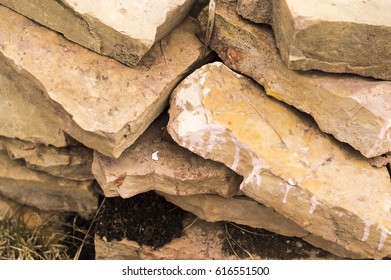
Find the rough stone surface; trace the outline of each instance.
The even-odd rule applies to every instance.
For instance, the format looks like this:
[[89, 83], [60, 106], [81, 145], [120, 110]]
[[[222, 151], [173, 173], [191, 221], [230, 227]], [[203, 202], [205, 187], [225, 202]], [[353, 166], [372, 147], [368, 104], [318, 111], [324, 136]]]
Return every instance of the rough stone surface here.
[[12, 138], [18, 138], [27, 141], [60, 147], [67, 145], [67, 139], [60, 127], [47, 118], [42, 111], [24, 98], [19, 90], [10, 78], [5, 76], [0, 73], [0, 97], [2, 101], [0, 103], [0, 117], [1, 121], [0, 130], [0, 135]]
[[57, 122], [62, 129], [80, 142], [108, 156], [117, 157], [141, 135], [148, 126], [163, 110], [167, 103], [168, 97], [177, 82], [201, 59], [202, 43], [194, 36], [198, 25], [189, 18], [153, 48], [138, 66], [134, 68], [127, 67], [117, 61], [104, 57], [68, 41], [61, 36], [2, 6], [0, 6], [0, 29], [6, 30], [0, 34], [0, 72], [12, 80], [21, 90], [26, 99], [43, 109], [48, 118]]
[[55, 1], [51, 0], [0, 0], [0, 4], [8, 7], [23, 15], [28, 17], [41, 24], [61, 33], [68, 39], [101, 54], [109, 56], [127, 65], [136, 65], [154, 43], [160, 40], [179, 24], [186, 16], [195, 0], [172, 0], [154, 1], [150, 0], [144, 1], [123, 0], [119, 1], [91, 0], [76, 1], [66, 0]]
[[91, 215], [96, 211], [97, 205], [97, 197], [90, 191], [91, 181], [86, 181], [82, 182], [63, 179], [28, 169], [22, 162], [11, 160], [5, 152], [0, 152], [0, 194], [4, 196], [12, 199], [19, 203], [39, 208], [39, 209], [49, 211], [56, 211], [77, 212], [85, 216]]
[[361, 257], [357, 254], [353, 253], [334, 243], [323, 239], [320, 237], [311, 234], [295, 223], [272, 209], [244, 196], [232, 198], [224, 198], [214, 195], [203, 195], [177, 196], [160, 193], [169, 201], [175, 204], [183, 209], [192, 213], [202, 219], [210, 222], [227, 221], [256, 228], [261, 228], [281, 235], [299, 237], [316, 247], [321, 248], [343, 258], [351, 258], [355, 259]]
[[0, 137], [0, 142], [3, 146], [3, 150], [7, 151], [9, 156], [13, 159], [23, 159], [26, 163], [27, 167], [34, 170], [45, 172], [54, 176], [60, 177], [73, 180], [90, 180], [94, 179], [91, 170], [93, 152], [88, 148], [81, 146], [69, 146], [61, 148], [57, 148], [52, 146], [47, 146], [5, 137]]
[[[314, 1], [296, 0], [275, 0], [273, 4], [273, 28], [282, 59], [289, 68], [299, 70], [306, 70], [317, 69], [329, 72], [342, 73], [353, 73], [380, 79], [391, 80], [391, 16], [389, 12], [391, 8], [391, 2], [387, 0], [358, 1], [354, 0], [318, 0]], [[261, 9], [260, 13], [266, 12]]]
[[256, 23], [266, 23], [270, 24], [272, 20], [272, 1], [270, 0], [238, 0], [237, 3], [237, 10], [239, 14], [243, 17]]
[[[265, 26], [252, 24], [240, 18], [236, 12], [236, 1], [217, 1], [214, 31], [211, 38], [210, 47], [216, 51], [227, 66], [251, 77], [264, 86], [266, 93], [307, 113], [312, 115], [322, 131], [331, 134], [339, 140], [347, 143], [369, 158], [381, 155], [391, 151], [391, 83], [387, 81], [378, 81], [366, 79], [355, 76], [330, 74], [319, 72], [302, 73], [286, 68], [277, 51], [271, 30]], [[207, 11], [204, 10], [199, 19], [205, 25]]]
[[391, 163], [391, 154], [386, 154], [386, 155], [373, 158], [369, 159], [370, 164], [376, 167], [381, 167], [386, 165], [390, 163]]
[[207, 160], [181, 147], [171, 139], [167, 132], [162, 129], [166, 126], [168, 118], [167, 114], [162, 114], [147, 130], [142, 136], [117, 159], [112, 159], [104, 156], [98, 153], [94, 153], [94, 159], [92, 170], [106, 197], [119, 196], [126, 198], [151, 190], [158, 190], [169, 194], [182, 195], [187, 195], [203, 193], [209, 193], [216, 194], [226, 197], [234, 195], [238, 192], [241, 177], [222, 164]]
[[320, 131], [314, 122], [306, 115], [265, 95], [263, 89], [251, 80], [232, 71], [219, 62], [204, 66], [186, 78], [174, 91], [170, 109], [169, 132], [179, 144], [204, 157], [222, 162], [245, 178], [240, 187], [244, 194], [284, 215], [314, 235], [335, 243], [347, 250], [366, 258], [380, 258], [391, 254], [391, 182], [386, 168], [372, 168], [367, 160], [354, 150]]
[[225, 198], [215, 195], [192, 195], [188, 196], [170, 195], [163, 193], [158, 193], [163, 196], [170, 202], [194, 214], [198, 217], [208, 222], [227, 221], [249, 226], [255, 228], [261, 228], [276, 233], [287, 236], [303, 237], [309, 233], [304, 229], [275, 211], [272, 209], [244, 196], [240, 197]]

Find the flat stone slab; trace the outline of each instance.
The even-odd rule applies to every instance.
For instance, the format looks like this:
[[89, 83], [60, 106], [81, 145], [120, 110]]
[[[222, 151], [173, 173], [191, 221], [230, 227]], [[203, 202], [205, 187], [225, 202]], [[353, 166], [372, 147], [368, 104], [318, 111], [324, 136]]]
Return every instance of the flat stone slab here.
[[0, 97], [2, 101], [0, 104], [0, 117], [2, 125], [0, 125], [0, 135], [12, 138], [16, 138], [36, 143], [40, 143], [53, 146], [62, 147], [67, 145], [67, 137], [59, 127], [59, 126], [46, 117], [43, 111], [22, 96], [21, 91], [23, 91], [12, 82], [12, 77], [6, 76], [0, 70]]
[[175, 142], [171, 138], [164, 130], [168, 120], [167, 114], [163, 114], [150, 126], [142, 136], [117, 159], [112, 159], [95, 152], [92, 170], [106, 197], [120, 196], [124, 198], [128, 198], [138, 194], [152, 190], [158, 190], [166, 193], [175, 195], [208, 194], [217, 194], [224, 197], [229, 197], [234, 195], [238, 192], [240, 183], [242, 178], [223, 164], [207, 160], [181, 147]]
[[152, 46], [176, 27], [187, 15], [192, 5], [196, 1], [192, 0], [133, 1], [129, 0], [112, 1], [98, 0], [87, 0], [79, 1], [63, 0], [59, 1], [45, 0], [36, 1], [24, 0], [0, 0], [0, 4], [8, 7], [19, 13], [28, 17], [41, 24], [61, 33], [68, 39], [96, 52], [113, 58], [127, 65], [136, 65]]
[[194, 214], [201, 219], [210, 222], [227, 221], [256, 228], [261, 228], [276, 233], [287, 236], [304, 237], [309, 233], [304, 229], [272, 209], [261, 204], [245, 196], [241, 196], [230, 198], [225, 198], [220, 196], [207, 194], [183, 196], [179, 195], [171, 195], [159, 192], [160, 195], [164, 196], [166, 200], [176, 205], [185, 210]]
[[201, 59], [202, 45], [195, 35], [198, 24], [189, 18], [153, 48], [137, 67], [131, 68], [111, 59], [97, 54], [65, 39], [58, 34], [2, 6], [0, 6], [0, 29], [7, 31], [0, 33], [0, 73], [9, 77], [22, 91], [24, 97], [39, 107], [49, 119], [53, 120], [66, 132], [81, 143], [111, 157], [117, 157], [140, 136], [153, 120], [163, 111], [172, 90], [181, 78]]
[[[216, 7], [215, 25], [210, 44], [211, 48], [217, 52], [227, 66], [249, 76], [265, 87], [266, 93], [313, 116], [322, 131], [331, 134], [340, 141], [347, 143], [369, 158], [375, 157], [391, 152], [391, 83], [387, 81], [379, 81], [361, 78], [357, 76], [330, 74], [319, 72], [299, 72], [288, 69], [282, 61], [278, 52], [271, 30], [263, 25], [252, 24], [240, 18], [236, 11], [236, 2], [219, 0]], [[206, 20], [206, 10], [199, 17], [204, 27]], [[236, 36], [239, 31], [242, 36]]]
[[351, 252], [336, 244], [311, 234], [291, 220], [285, 217], [271, 208], [265, 206], [245, 196], [239, 196], [231, 198], [225, 198], [215, 195], [199, 195], [181, 196], [158, 193], [166, 198], [166, 200], [180, 207], [185, 210], [194, 214], [201, 219], [211, 222], [217, 222], [221, 221], [230, 222], [255, 228], [265, 229], [271, 232], [290, 237], [298, 237], [318, 248], [325, 250], [343, 258], [359, 258], [359, 255]]
[[0, 142], [3, 146], [3, 150], [7, 151], [8, 155], [14, 160], [21, 159], [25, 161], [27, 168], [44, 172], [54, 176], [67, 179], [83, 181], [84, 180], [94, 180], [91, 170], [93, 151], [80, 145], [76, 146], [71, 145], [63, 148], [57, 148], [52, 146], [48, 146], [4, 137], [0, 137]]
[[318, 0], [309, 2], [304, 0], [278, 0], [273, 2], [273, 15], [272, 23], [277, 43], [282, 59], [289, 68], [299, 70], [319, 69], [327, 72], [344, 73], [353, 73], [380, 79], [391, 80], [391, 13], [391, 2], [386, 0], [357, 1], [353, 0]]
[[92, 215], [96, 211], [98, 202], [97, 196], [94, 195], [90, 189], [92, 181], [76, 181], [63, 179], [28, 169], [23, 162], [15, 161], [11, 160], [5, 152], [0, 152], [0, 194], [6, 197], [10, 198], [23, 205], [29, 205], [46, 211], [73, 212], [77, 212], [84, 216]]
[[249, 197], [275, 210], [296, 223], [312, 234], [334, 243], [364, 258], [380, 258], [391, 255], [391, 238], [388, 237], [391, 231], [391, 183], [387, 168], [373, 168], [364, 157], [346, 145], [321, 132], [310, 117], [266, 95], [261, 87], [251, 80], [230, 70], [221, 63], [217, 62], [202, 67], [187, 77], [176, 89], [171, 100], [170, 112], [169, 133], [180, 145], [202, 156], [225, 164], [244, 177], [240, 190]]

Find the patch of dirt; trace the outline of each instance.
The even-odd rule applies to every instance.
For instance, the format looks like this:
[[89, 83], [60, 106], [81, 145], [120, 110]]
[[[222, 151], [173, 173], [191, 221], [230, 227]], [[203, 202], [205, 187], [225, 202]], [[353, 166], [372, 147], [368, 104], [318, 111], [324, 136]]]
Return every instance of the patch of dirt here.
[[225, 222], [226, 235], [223, 245], [223, 250], [230, 255], [235, 255], [239, 258], [247, 258], [251, 255], [256, 255], [264, 257], [266, 259], [272, 259], [283, 260], [296, 259], [337, 258], [330, 253], [313, 246], [299, 238], [291, 237], [287, 237], [270, 232], [266, 230], [253, 228], [246, 226]]
[[140, 194], [128, 199], [124, 199], [119, 197], [107, 198], [106, 199], [96, 220], [95, 231], [98, 236], [104, 241], [121, 240], [125, 238], [137, 242], [141, 245], [147, 245], [156, 248], [162, 247], [173, 239], [181, 235], [183, 228], [183, 220], [186, 212], [173, 204], [168, 202], [163, 198], [157, 195], [153, 190], [149, 192]]

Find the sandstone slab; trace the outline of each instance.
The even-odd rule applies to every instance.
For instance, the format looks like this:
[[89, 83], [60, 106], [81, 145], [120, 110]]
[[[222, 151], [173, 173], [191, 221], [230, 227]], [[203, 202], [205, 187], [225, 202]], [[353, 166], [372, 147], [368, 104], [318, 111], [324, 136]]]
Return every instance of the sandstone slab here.
[[266, 23], [270, 24], [272, 20], [272, 9], [273, 5], [271, 0], [238, 0], [237, 3], [237, 12], [243, 17], [256, 23]]
[[339, 257], [357, 259], [359, 255], [351, 252], [332, 242], [325, 240], [320, 237], [311, 234], [295, 223], [274, 210], [259, 203], [245, 196], [240, 196], [232, 198], [225, 198], [214, 195], [200, 195], [180, 196], [158, 193], [163, 196], [170, 202], [194, 214], [198, 217], [209, 222], [216, 222], [220, 221], [231, 222], [241, 225], [264, 229], [280, 235], [295, 237], [299, 237], [316, 247], [330, 252]]
[[187, 15], [192, 5], [196, 1], [192, 0], [135, 1], [129, 0], [114, 1], [94, 0], [73, 1], [69, 0], [54, 1], [50, 0], [0, 0], [0, 4], [8, 7], [19, 13], [28, 17], [41, 24], [61, 33], [68, 39], [96, 52], [113, 58], [127, 65], [136, 65], [152, 46], [156, 42], [160, 40], [179, 24]]
[[287, 236], [303, 237], [309, 233], [304, 229], [275, 211], [272, 209], [244, 196], [230, 198], [226, 198], [215, 195], [192, 195], [188, 196], [172, 195], [162, 193], [158, 193], [163, 196], [170, 202], [194, 214], [201, 219], [210, 222], [227, 221], [256, 228], [261, 228], [276, 233]]
[[171, 139], [167, 132], [163, 130], [167, 124], [168, 118], [167, 114], [162, 114], [146, 131], [142, 136], [117, 159], [112, 159], [95, 152], [92, 170], [99, 184], [107, 197], [119, 196], [126, 198], [151, 190], [158, 190], [169, 194], [182, 195], [187, 195], [205, 193], [217, 194], [226, 197], [234, 196], [238, 192], [241, 179], [241, 177], [222, 164], [207, 160], [181, 147]]
[[312, 119], [296, 110], [265, 95], [263, 89], [251, 80], [232, 71], [219, 62], [204, 66], [186, 78], [174, 91], [170, 109], [170, 119], [168, 129], [173, 138], [181, 145], [207, 158], [222, 162], [245, 178], [240, 187], [244, 194], [284, 215], [315, 236], [333, 242], [351, 252], [365, 258], [380, 258], [391, 254], [391, 184], [387, 169], [372, 167], [364, 157], [352, 149], [320, 131]]
[[45, 116], [44, 112], [23, 97], [16, 85], [12, 82], [11, 78], [0, 74], [0, 97], [2, 101], [0, 104], [0, 117], [1, 121], [0, 130], [0, 135], [12, 138], [16, 138], [36, 143], [40, 143], [53, 146], [62, 147], [67, 145], [67, 139], [63, 132], [58, 126]]
[[5, 152], [0, 152], [0, 191], [1, 195], [12, 199], [21, 204], [35, 207], [46, 211], [77, 212], [85, 216], [93, 214], [97, 208], [97, 197], [92, 193], [90, 189], [92, 181], [79, 181], [67, 180], [56, 177], [40, 172], [33, 171], [27, 168], [23, 162], [15, 161], [11, 160]]
[[309, 2], [302, 0], [279, 0], [273, 1], [273, 9], [272, 24], [282, 59], [289, 68], [299, 70], [319, 69], [327, 72], [344, 73], [353, 73], [380, 79], [391, 80], [391, 16], [389, 12], [391, 8], [391, 3], [386, 0], [358, 1], [352, 0], [318, 0]]
[[[291, 70], [286, 67], [280, 58], [271, 30], [265, 26], [252, 24], [240, 18], [236, 11], [236, 2], [219, 0], [216, 7], [215, 25], [211, 40], [210, 47], [216, 51], [223, 60], [226, 65], [252, 78], [265, 87], [266, 93], [307, 113], [312, 115], [322, 131], [329, 133], [342, 142], [346, 142], [369, 158], [385, 154], [391, 151], [391, 83], [387, 81], [378, 81], [366, 79], [355, 76], [330, 74], [319, 72], [312, 72], [304, 73]], [[198, 19], [205, 25], [206, 17], [205, 9]], [[237, 36], [239, 31], [242, 36]]]
[[202, 43], [194, 36], [198, 25], [189, 18], [153, 48], [137, 67], [131, 68], [111, 59], [104, 57], [68, 41], [58, 34], [4, 7], [0, 6], [0, 28], [5, 31], [0, 33], [0, 55], [1, 73], [11, 79], [21, 90], [25, 98], [41, 108], [48, 118], [58, 123], [60, 127], [74, 138], [88, 147], [95, 149], [108, 156], [117, 157], [140, 136], [153, 120], [160, 114], [167, 103], [168, 97], [177, 82], [201, 59]]
[[91, 170], [93, 152], [89, 149], [80, 145], [76, 146], [71, 145], [66, 147], [58, 148], [52, 146], [48, 146], [4, 137], [0, 137], [0, 142], [11, 158], [15, 160], [22, 159], [25, 161], [27, 167], [34, 170], [45, 172], [51, 175], [67, 179], [83, 181], [84, 180], [94, 180]]

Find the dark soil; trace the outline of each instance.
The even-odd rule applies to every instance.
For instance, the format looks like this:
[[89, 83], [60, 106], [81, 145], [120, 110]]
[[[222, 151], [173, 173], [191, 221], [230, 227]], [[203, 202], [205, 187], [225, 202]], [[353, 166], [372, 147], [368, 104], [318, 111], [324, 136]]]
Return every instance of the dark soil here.
[[138, 242], [141, 245], [147, 245], [156, 248], [162, 247], [173, 239], [181, 235], [183, 228], [183, 219], [186, 212], [173, 204], [168, 202], [163, 198], [157, 195], [154, 191], [143, 193], [128, 199], [123, 199], [119, 197], [111, 198], [106, 198], [96, 221], [96, 234], [103, 240], [107, 241], [127, 239]]
[[270, 232], [266, 230], [253, 228], [250, 227], [227, 222], [225, 224], [226, 234], [222, 249], [227, 253], [232, 255], [236, 255], [240, 258], [249, 258], [249, 254], [254, 255], [261, 256], [266, 259], [275, 259], [279, 260], [296, 259], [329, 258], [336, 258], [333, 255], [321, 249], [315, 247], [299, 238], [291, 237], [287, 237]]

